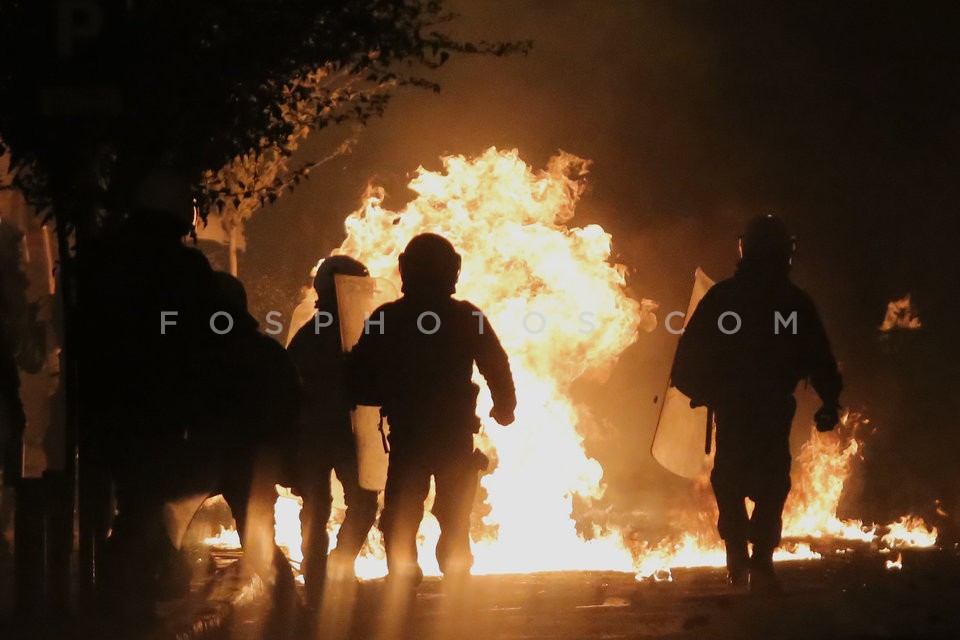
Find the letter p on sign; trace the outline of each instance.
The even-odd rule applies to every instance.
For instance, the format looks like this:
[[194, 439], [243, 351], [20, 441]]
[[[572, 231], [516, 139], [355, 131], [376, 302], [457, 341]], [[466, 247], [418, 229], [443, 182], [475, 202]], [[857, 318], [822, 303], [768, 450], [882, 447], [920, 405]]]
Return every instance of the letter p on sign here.
[[100, 34], [103, 26], [103, 10], [99, 3], [92, 0], [60, 0], [57, 5], [57, 31], [58, 51], [60, 58], [69, 58], [73, 56], [76, 44], [80, 41], [92, 39]]

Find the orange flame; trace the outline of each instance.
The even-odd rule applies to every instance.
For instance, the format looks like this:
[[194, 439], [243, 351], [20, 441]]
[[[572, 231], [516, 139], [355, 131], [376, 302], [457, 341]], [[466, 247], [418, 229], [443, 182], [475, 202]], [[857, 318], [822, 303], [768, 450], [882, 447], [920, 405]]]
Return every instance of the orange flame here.
[[844, 485], [852, 470], [854, 461], [858, 459], [861, 443], [856, 436], [856, 431], [870, 422], [860, 415], [847, 412], [842, 418], [836, 433], [820, 433], [811, 427], [811, 437], [803, 446], [795, 461], [796, 469], [793, 480], [793, 486], [784, 509], [784, 535], [790, 537], [838, 538], [871, 542], [876, 538], [876, 527], [865, 527], [860, 520], [841, 520], [836, 515]]
[[[337, 251], [365, 261], [372, 275], [390, 280], [399, 287], [398, 255], [413, 236], [426, 231], [446, 236], [464, 257], [457, 295], [476, 303], [487, 315], [510, 356], [519, 398], [516, 423], [506, 429], [485, 418], [476, 444], [497, 461], [495, 470], [481, 479], [490, 509], [478, 522], [484, 534], [474, 542], [475, 574], [573, 569], [631, 570], [634, 562], [618, 531], [608, 531], [585, 542], [571, 517], [574, 494], [588, 500], [603, 496], [602, 467], [582, 451], [582, 411], [569, 400], [569, 386], [584, 374], [608, 369], [635, 339], [641, 324], [651, 325], [653, 308], [629, 297], [625, 290], [625, 268], [611, 263], [611, 236], [598, 226], [567, 227], [582, 192], [588, 162], [561, 151], [543, 171], [535, 172], [520, 159], [518, 152], [490, 149], [475, 159], [458, 156], [443, 158], [443, 171], [420, 170], [408, 186], [418, 195], [398, 213], [384, 208], [382, 191], [370, 190], [361, 208], [346, 219], [347, 239]], [[426, 573], [437, 574], [432, 552], [438, 532], [436, 520], [428, 516], [423, 522], [421, 562]], [[482, 392], [478, 414], [485, 417], [491, 408], [488, 395]], [[545, 546], [543, 534], [549, 531], [550, 543]]]
[[903, 566], [903, 561], [902, 554], [898, 553], [896, 560], [885, 560], [885, 568], [888, 570], [902, 570]]
[[922, 548], [935, 546], [939, 532], [935, 526], [928, 526], [923, 519], [915, 516], [903, 516], [895, 522], [887, 525], [888, 533], [881, 538], [882, 543], [891, 548], [901, 548], [905, 547]]
[[884, 332], [888, 332], [896, 329], [905, 330], [916, 330], [922, 327], [920, 319], [912, 305], [910, 293], [903, 298], [889, 303], [880, 330]]
[[[475, 519], [473, 548], [476, 559], [474, 573], [519, 573], [560, 570], [608, 570], [633, 572], [640, 578], [671, 580], [670, 568], [724, 565], [724, 554], [709, 509], [678, 514], [686, 529], [681, 536], [656, 542], [631, 540], [617, 527], [598, 528], [583, 536], [572, 517], [574, 495], [589, 502], [604, 495], [603, 468], [583, 452], [584, 411], [570, 400], [570, 384], [587, 373], [607, 371], [641, 331], [654, 328], [656, 303], [631, 299], [625, 288], [625, 267], [611, 263], [611, 236], [597, 225], [570, 227], [590, 163], [561, 151], [542, 171], [535, 171], [521, 160], [518, 152], [489, 149], [475, 158], [443, 157], [440, 172], [420, 168], [408, 187], [417, 195], [400, 212], [384, 208], [384, 191], [370, 187], [359, 209], [346, 218], [346, 240], [334, 253], [350, 255], [364, 262], [374, 276], [390, 280], [399, 288], [398, 255], [413, 236], [426, 231], [446, 236], [464, 257], [457, 296], [473, 301], [486, 313], [510, 357], [520, 401], [515, 424], [505, 429], [486, 418], [492, 404], [485, 390], [480, 396], [478, 414], [484, 418], [476, 444], [496, 461], [493, 472], [482, 477], [487, 505]], [[855, 430], [869, 421], [849, 413], [839, 434], [813, 434], [798, 455], [792, 492], [785, 511], [785, 535], [794, 538], [838, 538], [875, 543], [877, 527], [836, 517], [841, 492], [861, 448]], [[276, 541], [299, 561], [300, 533], [296, 498], [284, 490], [277, 502]], [[905, 518], [884, 537], [884, 544], [931, 546], [937, 537], [920, 519]], [[363, 579], [386, 574], [381, 535], [374, 528], [355, 569]], [[437, 521], [428, 513], [420, 526], [420, 563], [426, 575], [439, 575], [433, 553], [439, 531]], [[821, 556], [802, 540], [777, 550], [776, 561], [814, 559]], [[331, 523], [331, 545], [342, 514], [342, 498], [338, 495]], [[706, 496], [705, 483], [696, 486]]]

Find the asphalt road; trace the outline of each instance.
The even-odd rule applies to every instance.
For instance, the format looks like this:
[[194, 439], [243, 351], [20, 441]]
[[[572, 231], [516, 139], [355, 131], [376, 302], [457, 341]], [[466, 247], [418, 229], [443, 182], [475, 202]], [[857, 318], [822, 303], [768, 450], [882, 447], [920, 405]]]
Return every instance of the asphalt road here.
[[954, 551], [904, 552], [902, 570], [885, 569], [886, 556], [863, 550], [814, 561], [779, 565], [784, 591], [778, 596], [761, 596], [730, 588], [721, 569], [675, 570], [672, 582], [637, 582], [631, 575], [602, 573], [566, 573], [508, 576], [478, 576], [462, 587], [430, 579], [420, 586], [413, 601], [399, 603], [382, 581], [360, 584], [354, 592], [335, 594], [331, 600], [339, 599], [316, 632], [295, 634], [300, 638], [459, 640], [688, 638], [960, 638], [960, 556]]
[[[783, 594], [764, 597], [726, 586], [722, 569], [675, 570], [670, 582], [637, 581], [629, 574], [581, 572], [476, 577], [459, 586], [428, 578], [410, 598], [392, 592], [382, 580], [356, 584], [328, 593], [327, 609], [316, 629], [309, 629], [290, 612], [274, 617], [279, 627], [267, 627], [263, 593], [241, 576], [236, 563], [221, 562], [221, 568], [196, 582], [189, 600], [165, 604], [161, 626], [130, 630], [127, 638], [226, 638], [240, 640], [295, 638], [299, 640], [458, 640], [700, 638], [772, 639], [797, 638], [960, 638], [960, 553], [956, 550], [904, 551], [902, 570], [885, 569], [886, 556], [863, 549], [814, 561], [780, 564]], [[119, 636], [81, 616], [79, 620], [47, 626], [46, 633], [16, 622], [0, 629], [0, 637], [102, 638]]]

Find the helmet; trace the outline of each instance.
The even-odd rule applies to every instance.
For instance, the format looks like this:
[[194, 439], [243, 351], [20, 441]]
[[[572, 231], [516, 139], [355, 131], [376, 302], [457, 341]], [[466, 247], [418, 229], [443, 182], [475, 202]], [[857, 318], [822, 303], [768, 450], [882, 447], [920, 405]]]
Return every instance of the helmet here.
[[230, 314], [239, 328], [256, 328], [258, 323], [249, 312], [247, 294], [244, 286], [238, 278], [226, 272], [216, 271], [214, 275], [214, 281], [219, 307], [216, 311], [224, 311]]
[[796, 249], [796, 240], [782, 219], [772, 214], [754, 217], [748, 224], [744, 233], [739, 239], [739, 250], [741, 259], [755, 260], [764, 262], [789, 264]]
[[193, 229], [195, 219], [194, 198], [194, 187], [185, 177], [172, 171], [160, 169], [150, 172], [137, 184], [134, 196], [134, 206], [137, 211], [162, 216], [172, 224], [175, 224], [180, 235], [185, 235]]
[[314, 280], [313, 286], [320, 300], [324, 300], [335, 294], [335, 283], [334, 276], [338, 274], [363, 277], [369, 277], [369, 273], [365, 265], [353, 258], [345, 255], [334, 255], [322, 260], [318, 267]]
[[424, 233], [413, 238], [399, 257], [399, 266], [403, 286], [402, 290], [406, 293], [412, 288], [426, 289], [451, 296], [455, 290], [461, 266], [461, 257], [450, 242], [441, 236], [433, 233]]

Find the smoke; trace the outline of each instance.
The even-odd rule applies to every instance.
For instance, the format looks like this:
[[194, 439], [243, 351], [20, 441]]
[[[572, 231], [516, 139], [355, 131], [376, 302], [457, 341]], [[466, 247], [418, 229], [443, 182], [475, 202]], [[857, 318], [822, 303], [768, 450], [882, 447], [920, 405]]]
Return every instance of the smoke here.
[[[756, 213], [775, 211], [786, 217], [800, 240], [794, 278], [818, 303], [847, 379], [846, 404], [867, 411], [879, 433], [864, 453], [873, 478], [901, 476], [889, 467], [899, 463], [917, 489], [897, 500], [923, 503], [936, 494], [956, 514], [957, 487], [940, 469], [949, 467], [960, 442], [956, 428], [960, 351], [951, 320], [960, 309], [951, 283], [960, 280], [960, 261], [955, 260], [958, 142], [956, 65], [960, 60], [958, 7], [858, 2], [837, 3], [566, 1], [500, 3], [460, 0], [450, 6], [462, 16], [451, 26], [459, 38], [533, 38], [532, 54], [514, 58], [459, 57], [438, 72], [442, 93], [401, 90], [383, 117], [368, 124], [352, 154], [324, 166], [296, 191], [251, 220], [241, 273], [297, 295], [316, 259], [341, 243], [345, 213], [354, 210], [370, 178], [385, 186], [395, 208], [403, 202], [408, 175], [421, 164], [434, 169], [444, 153], [475, 154], [492, 145], [519, 149], [530, 163], [539, 167], [559, 148], [592, 160], [591, 187], [577, 211], [582, 224], [597, 222], [613, 234], [618, 259], [630, 268], [629, 285], [637, 296], [659, 300], [662, 312], [685, 307], [695, 267], [702, 266], [714, 279], [730, 275], [742, 222]], [[580, 384], [575, 393], [592, 406], [603, 437], [588, 438], [588, 449], [604, 463], [610, 499], [622, 510], [669, 503], [678, 485], [651, 462], [648, 449], [675, 338], [660, 329], [640, 336], [605, 385]], [[878, 342], [876, 330], [888, 302], [910, 292], [924, 319], [924, 332], [892, 350]], [[333, 130], [310, 137], [302, 152], [304, 161], [321, 154], [343, 134]], [[924, 504], [879, 505], [901, 514]]]

